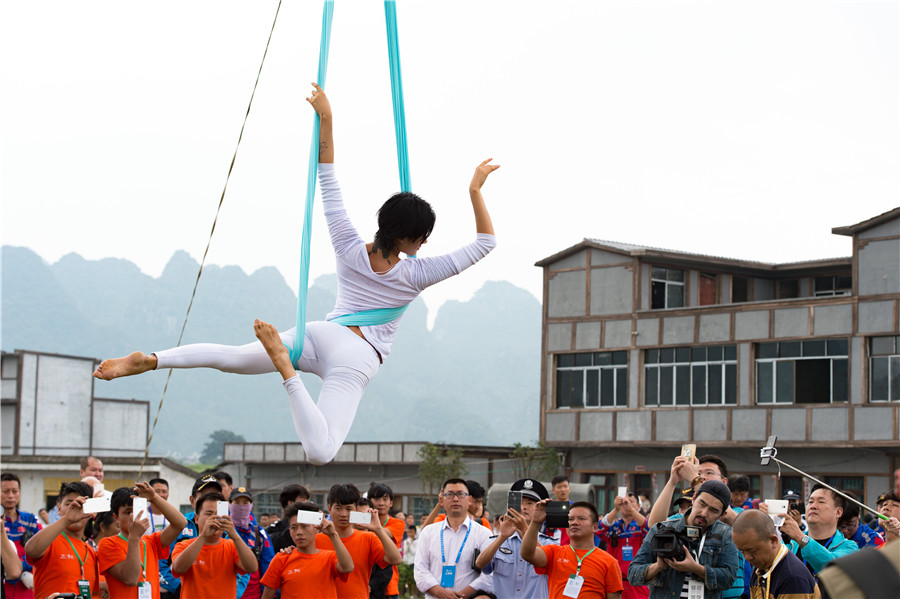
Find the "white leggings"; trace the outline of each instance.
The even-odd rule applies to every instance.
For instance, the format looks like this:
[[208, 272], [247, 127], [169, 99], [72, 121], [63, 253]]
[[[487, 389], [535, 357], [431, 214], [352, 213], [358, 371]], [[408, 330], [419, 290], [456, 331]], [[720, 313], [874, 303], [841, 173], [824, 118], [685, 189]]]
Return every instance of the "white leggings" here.
[[[297, 375], [283, 382], [289, 396], [294, 425], [309, 461], [321, 466], [332, 460], [342, 445], [350, 429], [363, 393], [368, 383], [378, 370], [380, 363], [378, 355], [371, 345], [344, 326], [328, 322], [311, 322], [306, 325], [304, 347], [299, 363], [300, 371], [315, 374], [324, 380], [317, 405]], [[158, 361], [157, 369], [206, 367], [237, 374], [262, 374], [276, 371], [275, 366], [259, 341], [241, 346], [202, 343], [183, 346], [154, 353]], [[293, 344], [295, 332], [293, 328], [280, 334], [283, 343], [290, 348]]]

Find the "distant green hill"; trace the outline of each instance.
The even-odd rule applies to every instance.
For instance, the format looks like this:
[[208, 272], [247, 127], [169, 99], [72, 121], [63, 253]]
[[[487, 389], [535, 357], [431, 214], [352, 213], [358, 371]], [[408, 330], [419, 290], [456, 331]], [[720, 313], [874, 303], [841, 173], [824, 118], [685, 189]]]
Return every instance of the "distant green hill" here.
[[[448, 301], [438, 312], [432, 332], [427, 329], [427, 309], [419, 299], [405, 313], [392, 353], [366, 391], [348, 440], [420, 440], [486, 445], [533, 442], [538, 436], [541, 309], [538, 301], [526, 291], [505, 282], [489, 282], [467, 302]], [[113, 259], [89, 261], [70, 253], [51, 266], [28, 248], [2, 246], [2, 350], [20, 349], [102, 358], [118, 356], [137, 349], [148, 352], [176, 344], [199, 265], [184, 252], [176, 252], [159, 278], [148, 277], [129, 261]], [[184, 459], [199, 453], [212, 430], [227, 429], [242, 435], [249, 441], [295, 441], [285, 392], [277, 375], [242, 376], [198, 369], [174, 372], [151, 449], [152, 453]], [[297, 298], [274, 267], [265, 267], [248, 276], [238, 267], [205, 266], [183, 343], [208, 342], [241, 344], [253, 341], [253, 318], [268, 320], [282, 330], [293, 326]], [[154, 414], [167, 376], [165, 371], [110, 382], [96, 381], [95, 396], [149, 400]], [[336, 275], [316, 279], [308, 294], [308, 320], [322, 319], [335, 303]], [[319, 378], [303, 375], [314, 397], [319, 391]]]

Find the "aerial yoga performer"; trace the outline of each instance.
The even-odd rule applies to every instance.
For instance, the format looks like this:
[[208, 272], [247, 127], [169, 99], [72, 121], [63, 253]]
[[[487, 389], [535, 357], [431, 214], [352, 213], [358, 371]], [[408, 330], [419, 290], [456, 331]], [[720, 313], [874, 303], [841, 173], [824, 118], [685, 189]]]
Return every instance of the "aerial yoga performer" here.
[[[332, 112], [327, 95], [316, 83], [308, 101], [320, 117], [319, 178], [324, 212], [336, 258], [338, 280], [336, 304], [324, 322], [307, 322], [301, 356], [291, 356], [296, 328], [279, 333], [272, 325], [257, 319], [253, 325], [258, 342], [237, 346], [201, 343], [145, 354], [137, 351], [121, 358], [103, 360], [94, 373], [95, 378], [106, 380], [139, 374], [156, 369], [205, 367], [236, 374], [260, 374], [278, 371], [282, 375], [289, 398], [294, 425], [309, 461], [319, 466], [332, 460], [347, 436], [365, 388], [389, 353], [404, 308], [426, 288], [459, 273], [487, 255], [496, 245], [492, 222], [480, 190], [491, 172], [500, 167], [485, 160], [476, 169], [469, 187], [477, 234], [474, 241], [446, 255], [414, 259], [401, 258], [401, 254], [414, 257], [433, 231], [436, 216], [429, 203], [411, 192], [399, 192], [387, 200], [378, 211], [378, 229], [372, 242], [366, 243], [348, 219], [335, 173]], [[353, 324], [354, 314], [396, 309], [399, 316], [384, 324]], [[312, 373], [324, 379], [317, 403], [313, 400], [295, 370], [295, 365], [300, 371]]]

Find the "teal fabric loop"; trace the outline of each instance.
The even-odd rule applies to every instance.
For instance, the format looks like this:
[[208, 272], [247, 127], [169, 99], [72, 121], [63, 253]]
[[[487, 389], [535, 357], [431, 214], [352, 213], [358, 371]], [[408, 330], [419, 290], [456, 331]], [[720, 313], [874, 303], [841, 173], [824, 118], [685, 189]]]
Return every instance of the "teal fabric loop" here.
[[343, 315], [329, 319], [329, 321], [346, 326], [369, 326], [386, 324], [398, 318], [404, 313], [409, 304], [398, 307], [373, 309], [350, 314]]
[[403, 93], [397, 25], [396, 5], [394, 0], [385, 0], [384, 4], [388, 46], [392, 96], [398, 164], [402, 191], [411, 191], [404, 102]]
[[[316, 185], [319, 148], [320, 123], [318, 113], [314, 117], [314, 122], [309, 161], [306, 199], [301, 244], [301, 256], [295, 339], [290, 352], [291, 361], [296, 369], [303, 349], [306, 318], [306, 297], [308, 289], [313, 208]], [[318, 86], [324, 87], [326, 78], [332, 19], [334, 7], [334, 0], [326, 0], [324, 4], [317, 79]]]

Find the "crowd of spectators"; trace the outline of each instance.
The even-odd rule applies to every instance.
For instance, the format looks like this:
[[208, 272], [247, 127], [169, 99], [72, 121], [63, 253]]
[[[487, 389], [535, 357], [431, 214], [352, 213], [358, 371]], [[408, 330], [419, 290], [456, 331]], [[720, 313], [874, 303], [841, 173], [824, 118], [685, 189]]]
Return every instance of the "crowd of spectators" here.
[[2, 542], [3, 598], [87, 597], [153, 599], [392, 598], [421, 596], [438, 599], [501, 598], [693, 598], [800, 599], [900, 596], [900, 468], [894, 474], [894, 488], [878, 496], [875, 509], [861, 509], [856, 494], [815, 483], [805, 499], [795, 490], [787, 490], [778, 504], [753, 495], [749, 476], [729, 473], [726, 463], [715, 455], [675, 457], [667, 483], [654, 500], [622, 487], [605, 514], [589, 501], [570, 501], [571, 487], [564, 474], [553, 478], [549, 490], [536, 479], [519, 479], [511, 487], [515, 505], [491, 518], [485, 507], [486, 490], [476, 481], [453, 478], [443, 482], [434, 509], [428, 514], [406, 514], [396, 509], [392, 487], [374, 481], [364, 493], [351, 483], [332, 485], [323, 506], [311, 502], [308, 489], [296, 483], [285, 486], [279, 495], [280, 513], [253, 513], [253, 494], [224, 471], [199, 477], [193, 487], [186, 515], [168, 501], [169, 483], [159, 478], [110, 491], [103, 486], [103, 463], [93, 455], [82, 460], [78, 479], [62, 483], [55, 506], [39, 516], [19, 509], [21, 482], [15, 473], [3, 472], [0, 491], [5, 517]]

